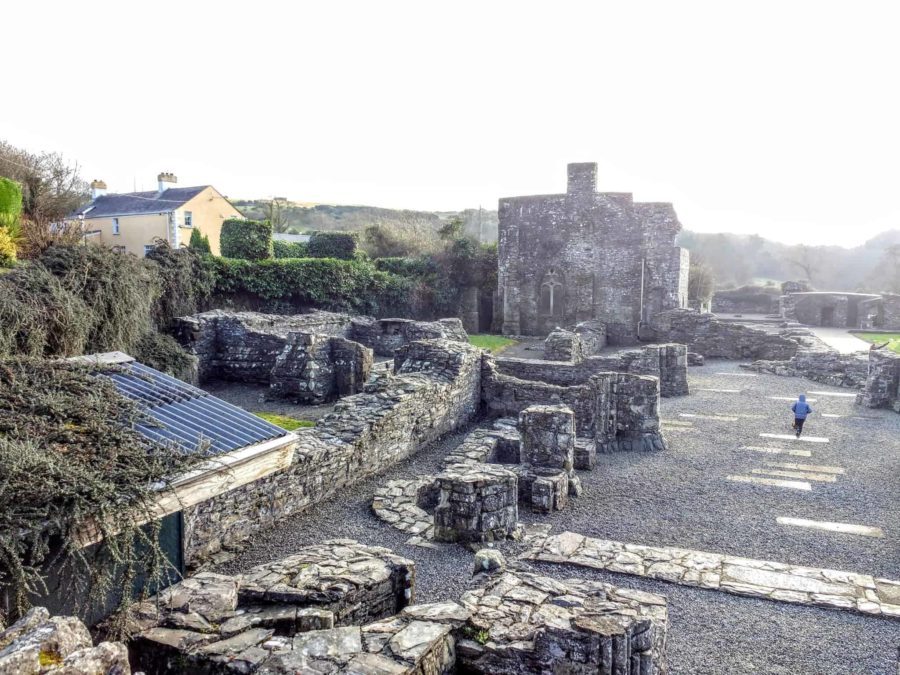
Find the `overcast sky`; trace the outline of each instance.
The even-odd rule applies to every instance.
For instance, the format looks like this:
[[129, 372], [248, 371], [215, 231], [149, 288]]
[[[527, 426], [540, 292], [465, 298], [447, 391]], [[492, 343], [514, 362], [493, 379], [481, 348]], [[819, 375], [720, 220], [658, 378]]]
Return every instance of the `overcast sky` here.
[[0, 51], [6, 66], [0, 117], [0, 138], [32, 150], [58, 150], [82, 165], [86, 178], [104, 178], [113, 192], [152, 188], [160, 170], [173, 171], [183, 185], [211, 183], [230, 197], [282, 196], [301, 201], [440, 210], [496, 206], [499, 197], [564, 191], [566, 162], [597, 161], [600, 190], [633, 192], [638, 201], [672, 201], [686, 229], [752, 233], [789, 242], [856, 244], [884, 229], [900, 227], [900, 20], [900, 3], [856, 1], [652, 2], [477, 1], [253, 2], [40, 2], [6, 2]]

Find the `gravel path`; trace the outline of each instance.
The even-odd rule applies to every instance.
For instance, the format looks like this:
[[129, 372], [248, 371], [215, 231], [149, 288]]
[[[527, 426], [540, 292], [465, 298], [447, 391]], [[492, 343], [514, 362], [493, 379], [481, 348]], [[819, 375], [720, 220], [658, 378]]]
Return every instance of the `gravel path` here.
[[[585, 492], [565, 511], [546, 516], [521, 513], [522, 521], [551, 523], [554, 531], [572, 530], [586, 535], [643, 544], [676, 546], [900, 578], [900, 499], [895, 492], [900, 472], [900, 417], [894, 413], [857, 409], [850, 398], [833, 398], [811, 394], [815, 414], [808, 423], [806, 434], [829, 437], [829, 444], [760, 439], [759, 432], [788, 433], [790, 402], [771, 400], [767, 396], [794, 396], [803, 390], [848, 392], [798, 379], [764, 375], [745, 378], [735, 362], [712, 362], [689, 371], [692, 396], [662, 400], [662, 419], [693, 423], [693, 427], [666, 428], [670, 449], [664, 453], [621, 453], [602, 457], [594, 472], [581, 472]], [[673, 673], [896, 674], [900, 622], [740, 597], [603, 572], [542, 564], [540, 570], [558, 578], [581, 575], [610, 580], [618, 585], [653, 590], [669, 597], [671, 618], [669, 658]], [[273, 529], [259, 534], [252, 545], [216, 571], [235, 573], [287, 555], [304, 545], [339, 536], [385, 546], [417, 562], [416, 601], [425, 602], [458, 598], [469, 582], [473, 554], [459, 546], [446, 546], [436, 550], [406, 545], [407, 535], [376, 519], [369, 508], [374, 490], [388, 480], [436, 472], [443, 457], [466, 435], [458, 432], [380, 475], [365, 481]], [[763, 468], [768, 460], [844, 467], [847, 471], [833, 483], [815, 483], [809, 492], [726, 481], [728, 474], [750, 475], [751, 468]], [[882, 527], [885, 538], [872, 538], [776, 525], [777, 515]], [[739, 450], [742, 445], [770, 446], [808, 450], [813, 454], [807, 458]], [[730, 422], [680, 417], [680, 413], [764, 415]], [[874, 419], [822, 418], [821, 412], [870, 416]], [[499, 547], [510, 556], [521, 550], [521, 545], [509, 542]], [[743, 390], [739, 393], [701, 392], [701, 388]]]

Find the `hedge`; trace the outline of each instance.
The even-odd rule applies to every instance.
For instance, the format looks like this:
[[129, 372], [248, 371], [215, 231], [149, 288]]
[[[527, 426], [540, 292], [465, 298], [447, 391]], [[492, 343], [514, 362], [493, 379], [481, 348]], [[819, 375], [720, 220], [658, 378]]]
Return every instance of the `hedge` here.
[[315, 258], [332, 258], [344, 260], [353, 260], [356, 254], [358, 239], [357, 233], [333, 232], [315, 232], [311, 236], [308, 246], [309, 256]]
[[269, 259], [273, 257], [272, 226], [269, 221], [257, 221], [238, 219], [228, 219], [223, 222], [220, 238], [221, 253], [223, 257], [250, 260], [258, 260]]
[[436, 273], [438, 270], [437, 266], [433, 258], [424, 256], [420, 257], [391, 257], [379, 258], [374, 261], [376, 268], [382, 271], [389, 272], [400, 276], [411, 277], [427, 277]]
[[275, 259], [292, 258], [304, 258], [309, 257], [309, 253], [308, 244], [304, 242], [294, 242], [273, 240], [273, 249]]
[[208, 258], [206, 263], [215, 274], [215, 294], [220, 297], [248, 293], [265, 300], [287, 300], [296, 304], [334, 310], [351, 311], [375, 314], [393, 313], [408, 314], [411, 282], [399, 276], [378, 270], [368, 262], [313, 258], [254, 261], [220, 258]]
[[202, 235], [198, 228], [191, 229], [192, 230], [189, 242], [189, 248], [198, 252], [207, 254], [211, 253], [211, 249], [209, 239], [207, 235]]

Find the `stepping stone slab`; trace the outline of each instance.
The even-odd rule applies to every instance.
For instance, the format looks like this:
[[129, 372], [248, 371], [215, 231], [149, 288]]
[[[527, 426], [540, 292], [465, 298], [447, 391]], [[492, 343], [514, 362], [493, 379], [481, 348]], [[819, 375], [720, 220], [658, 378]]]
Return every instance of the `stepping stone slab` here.
[[806, 491], [811, 491], [811, 486], [810, 482], [785, 480], [752, 476], [728, 475], [727, 480], [737, 482], [757, 484], [801, 490]]
[[788, 517], [779, 517], [775, 520], [778, 524], [808, 528], [841, 533], [882, 538], [884, 534], [881, 528], [854, 524], [834, 522], [820, 521]]

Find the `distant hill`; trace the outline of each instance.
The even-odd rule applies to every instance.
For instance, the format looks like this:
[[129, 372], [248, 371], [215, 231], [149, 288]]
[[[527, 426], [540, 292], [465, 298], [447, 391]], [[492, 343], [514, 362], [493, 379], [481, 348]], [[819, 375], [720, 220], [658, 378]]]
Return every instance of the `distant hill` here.
[[[284, 208], [287, 229], [300, 233], [313, 230], [361, 232], [370, 225], [384, 225], [416, 237], [434, 237], [441, 226], [455, 216], [463, 220], [466, 233], [485, 242], [496, 241], [498, 219], [496, 211], [472, 209], [436, 212], [393, 209], [365, 206], [330, 205], [287, 202]], [[249, 218], [265, 218], [267, 204], [266, 200], [232, 200], [233, 204]]]
[[[679, 237], [679, 245], [689, 249], [694, 259], [703, 260], [714, 270], [717, 288], [730, 288], [752, 283], [779, 282], [790, 279], [804, 279], [810, 275], [813, 286], [821, 290], [879, 291], [890, 290], [891, 283], [885, 280], [884, 266], [887, 248], [900, 244], [900, 230], [885, 231], [857, 247], [787, 245], [754, 235], [739, 235], [727, 233], [701, 233], [684, 230]], [[498, 229], [498, 215], [496, 210], [467, 209], [460, 211], [419, 211], [360, 206], [315, 204], [300, 202], [285, 202], [284, 210], [287, 230], [300, 233], [313, 230], [362, 232], [370, 225], [386, 226], [402, 236], [421, 242], [435, 241], [439, 227], [456, 216], [462, 219], [466, 233], [484, 242], [496, 242]], [[249, 218], [265, 218], [267, 200], [232, 200], [235, 205]]]

